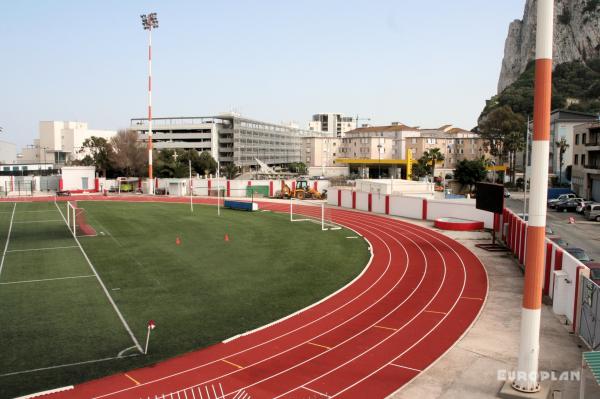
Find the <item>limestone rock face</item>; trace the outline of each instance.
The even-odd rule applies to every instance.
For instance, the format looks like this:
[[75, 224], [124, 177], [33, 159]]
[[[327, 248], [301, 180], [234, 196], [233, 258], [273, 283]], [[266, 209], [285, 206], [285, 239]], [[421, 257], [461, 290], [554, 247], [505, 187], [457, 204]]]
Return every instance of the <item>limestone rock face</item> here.
[[[555, 65], [571, 61], [592, 59], [600, 57], [600, 1], [594, 0], [554, 0], [554, 33], [553, 60]], [[529, 62], [535, 60], [535, 45], [537, 0], [526, 0], [523, 19], [513, 21], [509, 26], [508, 35], [505, 42], [504, 56], [498, 84], [498, 94], [514, 82], [526, 68]]]

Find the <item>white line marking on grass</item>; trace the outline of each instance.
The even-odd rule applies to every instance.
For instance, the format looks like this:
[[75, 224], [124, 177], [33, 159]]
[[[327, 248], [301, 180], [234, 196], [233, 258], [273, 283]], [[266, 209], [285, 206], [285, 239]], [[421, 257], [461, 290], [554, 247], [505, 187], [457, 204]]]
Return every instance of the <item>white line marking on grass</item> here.
[[[80, 249], [89, 266], [93, 272], [102, 288], [109, 301], [117, 314], [123, 325], [129, 334], [132, 340], [140, 353], [144, 353], [143, 352], [142, 348], [127, 322], [114, 301], [104, 283], [100, 277], [92, 263], [84, 250], [76, 236], [73, 233], [73, 237]], [[59, 206], [55, 202], [55, 204], [61, 215], [65, 224], [68, 226], [67, 221], [64, 216]]]
[[69, 385], [71, 386], [68, 386], [52, 389], [39, 392], [23, 396], [14, 399], [29, 399], [34, 398], [45, 395], [62, 392], [74, 389], [74, 385]]
[[62, 246], [60, 247], [52, 247], [40, 248], [22, 249], [8, 250], [7, 253], [18, 252], [40, 251], [53, 250], [65, 249], [74, 248], [78, 248], [78, 246]]
[[50, 220], [44, 220], [26, 221], [19, 221], [13, 222], [16, 224], [22, 224], [41, 223], [58, 222], [62, 222], [62, 220], [58, 219], [54, 219]]
[[2, 258], [0, 262], [0, 276], [2, 271], [2, 270], [7, 250], [7, 249], [9, 245], [10, 236], [12, 229], [13, 221], [17, 203], [15, 201], [13, 208], [11, 219], [7, 236], [3, 253]]
[[125, 353], [132, 349], [136, 349], [136, 345], [129, 347], [122, 350], [118, 353], [117, 357], [119, 358], [123, 358]]
[[81, 275], [77, 276], [60, 277], [56, 278], [39, 279], [31, 280], [14, 281], [6, 282], [0, 282], [0, 286], [1, 285], [20, 284], [25, 283], [41, 282], [50, 281], [60, 280], [73, 279], [83, 278], [96, 277], [93, 275]]
[[80, 362], [64, 364], [46, 367], [20, 371], [7, 373], [3, 374], [0, 374], [0, 378], [5, 377], [16, 375], [36, 372], [61, 368], [81, 365], [102, 362], [130, 357], [139, 356], [138, 354], [134, 354], [130, 355], [124, 356], [120, 358], [118, 357], [111, 357]]

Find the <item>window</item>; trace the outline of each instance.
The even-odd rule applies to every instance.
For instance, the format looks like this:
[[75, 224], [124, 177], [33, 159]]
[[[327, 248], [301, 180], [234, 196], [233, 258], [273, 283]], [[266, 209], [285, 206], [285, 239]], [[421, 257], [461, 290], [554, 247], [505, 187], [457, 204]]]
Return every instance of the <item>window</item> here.
[[586, 133], [582, 134], [582, 142], [581, 144], [585, 145], [586, 143], [586, 134], [584, 134]]
[[412, 138], [411, 140], [411, 144], [416, 144], [417, 142], [417, 138]]
[[[578, 154], [575, 154], [574, 157], [574, 165], [578, 165]], [[576, 137], [576, 142], [577, 140], [577, 135]]]
[[579, 143], [579, 134], [576, 134], [575, 137], [575, 145], [578, 145]]
[[586, 158], [585, 154], [582, 154], [581, 157], [581, 164], [585, 166], [585, 158]]

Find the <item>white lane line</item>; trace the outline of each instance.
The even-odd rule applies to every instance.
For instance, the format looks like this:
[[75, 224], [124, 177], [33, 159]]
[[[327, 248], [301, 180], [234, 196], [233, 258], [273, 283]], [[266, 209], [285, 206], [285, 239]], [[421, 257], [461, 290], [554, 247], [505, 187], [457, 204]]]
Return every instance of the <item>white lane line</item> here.
[[413, 368], [393, 363], [389, 363], [389, 365], [396, 367], [410, 370], [418, 372], [422, 372], [423, 371], [415, 368]]
[[[129, 334], [133, 342], [141, 354], [143, 350], [137, 339], [131, 329], [127, 322], [114, 301], [104, 283], [100, 277], [92, 263], [81, 245], [75, 234], [73, 234], [73, 238], [79, 247], [90, 268], [96, 277], [104, 292], [114, 309], [126, 330]], [[63, 214], [59, 206], [55, 202], [55, 204], [61, 215], [65, 224], [68, 229], [68, 224], [66, 219]]]
[[21, 249], [10, 250], [6, 251], [7, 253], [18, 252], [40, 251], [55, 250], [64, 249], [75, 248], [79, 248], [76, 246], [63, 246], [59, 247], [53, 247], [41, 248]]
[[10, 235], [12, 230], [13, 221], [15, 213], [17, 203], [15, 202], [14, 204], [10, 222], [9, 229], [7, 235], [4, 249], [1, 261], [0, 262], [0, 276], [2, 271], [8, 246], [9, 246]]
[[126, 358], [136, 356], [140, 356], [137, 354], [134, 354], [121, 357], [111, 357], [80, 362], [64, 364], [46, 367], [26, 370], [19, 371], [2, 374], [0, 374], [0, 377], [4, 377], [16, 375], [36, 372], [61, 368], [81, 365], [93, 363], [103, 362], [113, 360]]
[[24, 224], [41, 223], [60, 222], [62, 222], [62, 220], [58, 219], [53, 219], [49, 220], [44, 220], [26, 221], [16, 221], [13, 223], [18, 224]]
[[327, 394], [322, 393], [318, 391], [305, 386], [300, 387], [302, 388], [309, 391], [319, 395], [326, 398], [330, 398], [331, 397]]
[[70, 276], [66, 277], [50, 278], [44, 279], [26, 280], [18, 281], [0, 282], [0, 285], [21, 284], [26, 283], [43, 282], [48, 281], [62, 280], [73, 279], [84, 278], [95, 277], [93, 274], [92, 275], [88, 275]]

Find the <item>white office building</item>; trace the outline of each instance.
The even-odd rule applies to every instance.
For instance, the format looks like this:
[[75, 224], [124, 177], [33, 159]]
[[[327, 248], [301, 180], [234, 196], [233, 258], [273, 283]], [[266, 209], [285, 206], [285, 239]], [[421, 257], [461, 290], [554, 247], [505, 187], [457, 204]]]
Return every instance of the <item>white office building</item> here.
[[331, 136], [340, 138], [344, 137], [346, 132], [353, 130], [357, 128], [357, 122], [355, 117], [347, 117], [339, 113], [323, 113], [313, 115], [312, 121], [309, 122], [309, 130], [313, 131], [330, 133]]

